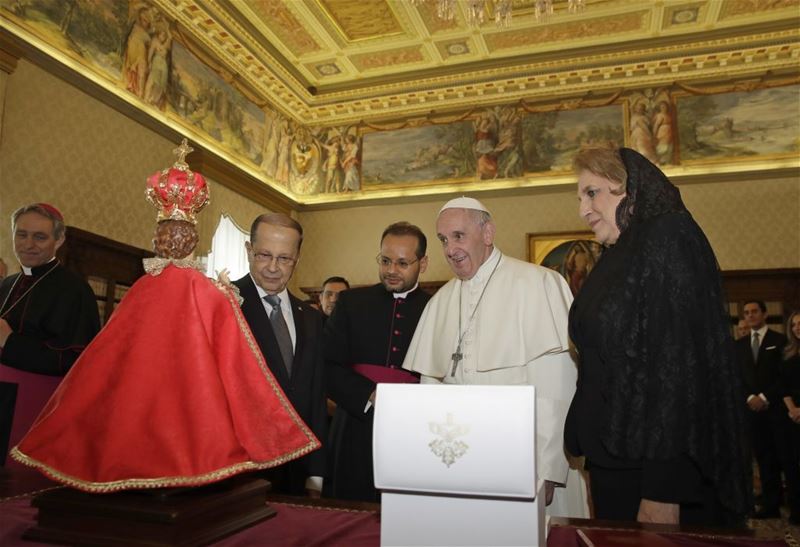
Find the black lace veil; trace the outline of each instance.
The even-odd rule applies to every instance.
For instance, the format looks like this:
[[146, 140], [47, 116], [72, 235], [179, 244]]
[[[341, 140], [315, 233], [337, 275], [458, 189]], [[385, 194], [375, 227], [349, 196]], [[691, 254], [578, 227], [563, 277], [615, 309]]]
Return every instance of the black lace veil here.
[[621, 234], [613, 249], [626, 265], [625, 275], [604, 289], [611, 303], [597, 325], [604, 333], [608, 375], [604, 390], [608, 396], [609, 422], [603, 441], [610, 453], [626, 459], [667, 460], [688, 455], [716, 491], [721, 503], [735, 513], [745, 513], [747, 505], [743, 451], [745, 424], [740, 368], [735, 355], [717, 261], [708, 241], [683, 204], [679, 191], [657, 166], [632, 149], [619, 149], [628, 174], [626, 193], [615, 214]]
[[626, 195], [617, 207], [616, 218], [618, 228], [623, 232], [631, 226], [665, 213], [672, 212], [686, 211], [678, 188], [672, 184], [663, 172], [638, 152], [627, 148], [620, 148], [620, 154], [628, 175], [626, 187]]

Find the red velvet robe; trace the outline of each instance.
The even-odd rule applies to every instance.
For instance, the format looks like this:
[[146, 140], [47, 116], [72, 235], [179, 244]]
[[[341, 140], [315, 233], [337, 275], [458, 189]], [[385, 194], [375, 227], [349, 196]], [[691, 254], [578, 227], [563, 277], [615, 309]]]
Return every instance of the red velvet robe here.
[[267, 367], [230, 288], [216, 284], [194, 269], [167, 265], [164, 270], [144, 276], [130, 290], [106, 326], [82, 354], [20, 444], [12, 450], [11, 457], [71, 487], [95, 493], [127, 489], [199, 485], [214, 482], [245, 471], [273, 467], [319, 448], [319, 441], [297, 415]]

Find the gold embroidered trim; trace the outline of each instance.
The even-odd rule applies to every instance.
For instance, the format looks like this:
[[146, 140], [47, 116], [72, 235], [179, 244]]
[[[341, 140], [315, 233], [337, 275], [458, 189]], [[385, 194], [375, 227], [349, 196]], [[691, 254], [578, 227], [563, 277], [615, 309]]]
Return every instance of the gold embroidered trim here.
[[[149, 479], [137, 478], [106, 482], [97, 482], [85, 481], [60, 472], [45, 464], [21, 452], [17, 446], [8, 453], [12, 458], [20, 463], [36, 469], [55, 480], [72, 487], [91, 492], [105, 493], [129, 489], [140, 489], [185, 486], [193, 486], [203, 483], [215, 482], [246, 471], [265, 469], [277, 466], [305, 455], [320, 447], [321, 443], [316, 438], [288, 400], [272, 374], [268, 372], [267, 366], [237, 303], [234, 291], [224, 291], [236, 318], [240, 331], [243, 335], [264, 376], [281, 405], [308, 440], [307, 444], [293, 451], [268, 461], [262, 462], [245, 461], [204, 474], [191, 476], [163, 477]], [[165, 259], [145, 259], [145, 261], [163, 261], [165, 268], [169, 263], [182, 262], [187, 265], [174, 264], [179, 267], [194, 267], [186, 260], [176, 261]], [[158, 275], [163, 268], [151, 275]]]
[[145, 272], [153, 276], [159, 275], [170, 264], [180, 268], [196, 269], [202, 273], [206, 272], [204, 268], [199, 262], [189, 258], [177, 259], [158, 257], [153, 258], [147, 258], [143, 259], [143, 264]]
[[241, 296], [238, 286], [232, 284], [221, 279], [215, 280], [212, 279], [213, 284], [221, 291], [228, 296], [231, 292], [232, 296], [235, 300], [240, 308], [244, 300]]
[[203, 474], [189, 476], [167, 477], [161, 477], [149, 479], [141, 478], [126, 479], [117, 481], [101, 482], [85, 481], [63, 473], [21, 452], [18, 447], [14, 447], [9, 454], [18, 462], [38, 470], [49, 477], [68, 486], [91, 492], [106, 493], [130, 489], [141, 489], [186, 486], [195, 486], [219, 481], [237, 474], [247, 471], [259, 470], [277, 466], [294, 459], [308, 452], [305, 447], [265, 462], [245, 461]]
[[320, 447], [320, 443], [305, 423], [299, 416], [293, 406], [286, 397], [283, 391], [277, 383], [274, 377], [269, 371], [263, 356], [254, 339], [251, 331], [233, 294], [227, 293], [228, 299], [231, 305], [238, 323], [241, 332], [246, 340], [251, 352], [257, 361], [264, 377], [267, 381], [283, 407], [309, 440], [308, 452]]

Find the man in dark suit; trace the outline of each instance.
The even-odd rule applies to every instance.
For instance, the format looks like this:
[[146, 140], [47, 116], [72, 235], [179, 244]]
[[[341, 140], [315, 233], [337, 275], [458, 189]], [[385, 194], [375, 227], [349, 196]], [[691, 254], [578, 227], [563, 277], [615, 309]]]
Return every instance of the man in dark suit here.
[[327, 431], [325, 393], [323, 378], [324, 364], [321, 347], [322, 335], [322, 318], [319, 312], [289, 293], [286, 288], [299, 259], [303, 233], [301, 225], [284, 214], [265, 214], [256, 218], [251, 226], [250, 241], [246, 243], [250, 271], [248, 275], [234, 282], [243, 298], [242, 311], [272, 372], [297, 412], [323, 444], [322, 449], [266, 472], [267, 478], [273, 483], [272, 492], [294, 495], [307, 494], [315, 498], [320, 495], [325, 467], [324, 445]]
[[382, 233], [380, 251], [377, 258], [380, 283], [373, 286], [357, 288], [342, 292], [325, 329], [325, 352], [328, 395], [337, 404], [331, 428], [328, 475], [325, 492], [326, 497], [374, 502], [380, 501], [378, 491], [374, 488], [372, 443], [373, 433], [373, 407], [376, 384], [380, 382], [394, 382], [417, 383], [419, 378], [401, 367], [418, 322], [430, 295], [419, 288], [418, 277], [427, 268], [426, 237], [418, 227], [406, 222], [396, 222]]
[[319, 308], [323, 315], [323, 324], [329, 318], [333, 311], [340, 293], [351, 288], [349, 282], [343, 277], [337, 276], [333, 276], [326, 279], [323, 283], [321, 292], [319, 296]]
[[758, 464], [762, 490], [762, 501], [760, 510], [754, 513], [754, 518], [779, 518], [781, 487], [781, 457], [786, 433], [783, 424], [786, 418], [783, 404], [779, 373], [783, 350], [787, 341], [785, 336], [766, 327], [767, 311], [765, 303], [761, 301], [750, 301], [744, 304], [744, 318], [750, 329], [750, 334], [736, 341], [737, 351], [743, 367], [743, 378], [746, 391], [746, 402], [749, 410], [752, 450]]

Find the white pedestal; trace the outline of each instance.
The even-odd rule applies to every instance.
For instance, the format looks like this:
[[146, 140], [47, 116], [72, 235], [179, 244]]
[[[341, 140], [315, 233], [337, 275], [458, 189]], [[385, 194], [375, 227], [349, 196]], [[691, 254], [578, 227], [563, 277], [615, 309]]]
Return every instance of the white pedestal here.
[[381, 544], [387, 546], [476, 545], [505, 545], [526, 546], [545, 545], [544, 504], [535, 474], [535, 394], [533, 386], [468, 386], [379, 384], [374, 423], [374, 463], [376, 488], [382, 489]]

